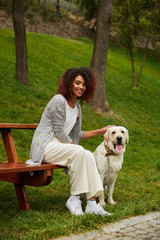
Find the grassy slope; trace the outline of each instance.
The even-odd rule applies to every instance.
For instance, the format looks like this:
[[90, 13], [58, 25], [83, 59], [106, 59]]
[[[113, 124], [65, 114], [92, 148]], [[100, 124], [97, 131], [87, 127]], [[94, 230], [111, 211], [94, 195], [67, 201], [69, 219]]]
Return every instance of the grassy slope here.
[[[90, 216], [77, 217], [71, 216], [65, 207], [65, 203], [70, 193], [69, 180], [68, 176], [64, 175], [60, 169], [54, 172], [54, 179], [50, 185], [42, 188], [37, 188], [27, 187], [27, 191], [32, 210], [29, 212], [19, 212], [13, 186], [8, 183], [0, 182], [1, 207], [0, 208], [0, 239], [47, 239], [61, 235], [66, 235], [72, 232], [78, 232], [96, 228], [101, 224], [112, 222], [119, 219], [160, 209], [159, 179], [160, 175], [160, 152], [158, 144], [160, 127], [159, 126], [160, 114], [159, 107], [160, 85], [160, 80], [159, 60], [150, 53], [144, 68], [140, 88], [137, 90], [131, 90], [131, 76], [130, 61], [126, 52], [114, 46], [110, 46], [109, 50], [107, 70], [107, 99], [113, 111], [117, 114], [118, 118], [113, 118], [105, 114], [100, 115], [93, 112], [92, 108], [86, 104], [82, 105], [83, 117], [83, 129], [86, 130], [99, 128], [109, 124], [122, 125], [129, 129], [130, 137], [130, 142], [127, 149], [123, 166], [116, 183], [114, 194], [114, 198], [118, 204], [113, 207], [107, 205], [105, 209], [114, 213], [111, 218]], [[0, 30], [0, 50], [1, 48], [0, 60], [1, 64], [0, 69], [0, 122], [19, 122], [33, 123], [38, 122], [45, 106], [50, 99], [56, 92], [58, 80], [62, 73], [67, 69], [73, 67], [88, 66], [92, 52], [93, 43], [88, 40], [69, 40], [56, 37], [29, 33], [27, 36], [29, 74], [29, 86], [24, 86], [15, 79], [15, 63], [14, 36], [12, 30]], [[15, 131], [13, 133], [19, 158], [24, 161], [28, 159], [30, 143], [32, 138], [33, 131]], [[103, 139], [103, 135], [80, 142], [83, 146], [92, 151]], [[5, 154], [2, 142], [0, 139], [0, 161], [6, 161]], [[136, 53], [136, 69], [139, 69], [142, 57], [141, 51]]]

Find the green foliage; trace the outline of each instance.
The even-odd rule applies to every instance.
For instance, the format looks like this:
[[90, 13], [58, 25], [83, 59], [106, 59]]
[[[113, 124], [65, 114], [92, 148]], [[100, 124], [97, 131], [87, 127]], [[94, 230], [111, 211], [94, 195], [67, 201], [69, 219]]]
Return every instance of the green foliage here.
[[126, 41], [124, 40], [127, 39], [127, 34], [131, 34], [134, 39], [139, 36], [142, 35], [154, 39], [159, 32], [160, 28], [160, 5], [159, 1], [149, 0], [148, 1], [144, 0], [136, 0], [132, 1], [132, 0], [119, 1], [115, 0], [113, 3], [112, 24], [112, 26], [118, 28], [120, 32], [122, 37], [122, 41]]
[[118, 41], [125, 47], [129, 50], [130, 55], [132, 64], [132, 86], [133, 88], [135, 83], [137, 87], [141, 78], [141, 71], [139, 74], [138, 79], [136, 84], [134, 73], [134, 56], [136, 53], [136, 42], [139, 38], [143, 36], [143, 44], [146, 46], [143, 46], [144, 50], [144, 55], [141, 70], [142, 70], [146, 57], [148, 46], [151, 41], [156, 50], [158, 53], [156, 45], [157, 39], [157, 34], [159, 34], [160, 22], [159, 16], [160, 10], [157, 11], [157, 9], [160, 9], [160, 4], [158, 1], [150, 0], [149, 1], [143, 0], [136, 0], [132, 1], [130, 0], [120, 1], [115, 0], [113, 5], [112, 22], [112, 28], [118, 31], [119, 35]]
[[83, 0], [76, 0], [77, 4], [81, 7], [80, 8], [84, 10], [85, 8], [85, 16], [86, 20], [90, 20], [94, 18], [96, 18], [97, 14], [98, 2], [98, 0], [87, 0], [89, 1]]
[[8, 12], [12, 12], [12, 1], [10, 0], [0, 0], [0, 9], [7, 10]]
[[[15, 239], [20, 240], [41, 239], [52, 239], [62, 235], [62, 236], [94, 229], [99, 229], [101, 225], [116, 221], [131, 216], [141, 214], [145, 214], [151, 211], [160, 210], [160, 195], [159, 191], [160, 183], [160, 160], [159, 137], [160, 127], [159, 122], [160, 116], [159, 107], [160, 85], [160, 78], [159, 59], [155, 57], [153, 52], [150, 52], [143, 71], [143, 80], [138, 90], [132, 90], [130, 87], [130, 61], [126, 52], [113, 45], [110, 45], [108, 56], [106, 77], [107, 81], [107, 99], [116, 116], [105, 114], [98, 114], [94, 112], [90, 105], [84, 103], [82, 106], [83, 120], [82, 129], [87, 130], [99, 128], [109, 124], [113, 124], [125, 126], [129, 130], [130, 140], [124, 158], [124, 163], [116, 182], [114, 193], [114, 198], [118, 205], [114, 206], [106, 205], [105, 209], [114, 213], [113, 216], [109, 217], [86, 215], [78, 217], [71, 216], [65, 205], [70, 193], [69, 177], [63, 174], [62, 170], [55, 170], [52, 183], [48, 186], [38, 188], [26, 187], [29, 200], [31, 207], [31, 211], [25, 212], [20, 212], [18, 208], [17, 201], [14, 188], [12, 184], [5, 182], [0, 182], [0, 194], [1, 198], [0, 202], [1, 206], [0, 211], [0, 239]], [[1, 85], [0, 92], [0, 104], [1, 108], [0, 117], [0, 122], [5, 122], [38, 123], [45, 106], [51, 98], [57, 91], [57, 84], [59, 78], [65, 70], [71, 67], [89, 66], [93, 45], [92, 41], [85, 39], [65, 39], [57, 37], [31, 33], [27, 34], [29, 76], [29, 86], [22, 85], [15, 77], [15, 60], [14, 35], [11, 30], [0, 29], [0, 47], [1, 51], [0, 60], [0, 81]], [[24, 130], [14, 130], [12, 133], [15, 143], [19, 159], [25, 162], [29, 157], [29, 150], [33, 132]], [[91, 151], [94, 151], [97, 146], [102, 142], [104, 136], [98, 136], [90, 139], [82, 140], [80, 144]], [[137, 51], [135, 60], [137, 68], [141, 65], [142, 51]], [[6, 161], [2, 140], [0, 138], [0, 161]]]
[[[0, 9], [6, 10], [7, 11], [11, 13], [12, 11], [12, 4], [13, 0], [0, 0]], [[29, 9], [31, 7], [36, 5], [35, 1], [33, 0], [24, 0], [24, 9], [25, 11]]]

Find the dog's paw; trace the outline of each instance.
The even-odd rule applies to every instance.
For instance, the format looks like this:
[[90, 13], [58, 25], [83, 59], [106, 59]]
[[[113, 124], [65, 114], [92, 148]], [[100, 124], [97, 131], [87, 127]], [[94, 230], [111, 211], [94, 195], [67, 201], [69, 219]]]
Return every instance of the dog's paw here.
[[103, 207], [106, 205], [104, 201], [100, 201], [99, 204]]
[[116, 205], [117, 203], [113, 200], [108, 202], [112, 205]]

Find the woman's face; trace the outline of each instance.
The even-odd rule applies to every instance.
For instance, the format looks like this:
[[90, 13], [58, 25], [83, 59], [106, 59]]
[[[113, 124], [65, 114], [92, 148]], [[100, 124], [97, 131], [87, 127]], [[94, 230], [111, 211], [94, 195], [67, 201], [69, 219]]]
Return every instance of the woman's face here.
[[76, 97], [74, 98], [81, 97], [83, 95], [86, 89], [86, 84], [84, 78], [80, 75], [76, 77], [75, 78], [73, 82], [72, 89], [72, 97]]

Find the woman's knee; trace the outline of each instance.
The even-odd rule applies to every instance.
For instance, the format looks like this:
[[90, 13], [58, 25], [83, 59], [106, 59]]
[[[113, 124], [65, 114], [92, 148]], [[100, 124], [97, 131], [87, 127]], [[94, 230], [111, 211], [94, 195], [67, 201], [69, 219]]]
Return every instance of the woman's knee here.
[[84, 150], [86, 151], [86, 155], [90, 158], [94, 160], [95, 160], [94, 156], [92, 152], [88, 150]]
[[77, 155], [84, 155], [85, 154], [85, 150], [82, 146], [78, 145], [74, 145], [74, 153]]
[[88, 150], [86, 150], [87, 159], [90, 163], [95, 164], [96, 164], [96, 161], [94, 156], [92, 152]]
[[74, 149], [74, 153], [79, 157], [77, 158], [81, 158], [81, 162], [82, 160], [85, 161], [89, 161], [91, 164], [92, 162], [95, 163], [95, 159], [93, 153], [88, 150], [84, 149], [82, 146], [78, 145], [76, 145]]
[[90, 151], [85, 149], [81, 146], [79, 146], [79, 148], [77, 150], [78, 154], [83, 155], [83, 157], [91, 162], [93, 162], [91, 161], [95, 162], [95, 159], [93, 153]]

